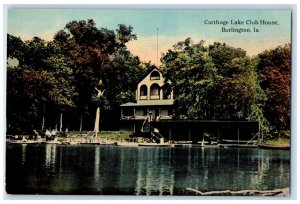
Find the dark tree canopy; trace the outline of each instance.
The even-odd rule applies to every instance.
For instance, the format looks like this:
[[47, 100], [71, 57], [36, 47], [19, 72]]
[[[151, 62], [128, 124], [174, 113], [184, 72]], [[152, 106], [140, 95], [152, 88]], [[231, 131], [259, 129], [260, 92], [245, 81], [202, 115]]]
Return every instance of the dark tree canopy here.
[[171, 80], [173, 85], [175, 100], [176, 113], [178, 118], [199, 119], [246, 119], [251, 113], [251, 105], [260, 103], [263, 99], [263, 95], [258, 85], [257, 77], [255, 71], [254, 62], [246, 56], [246, 52], [240, 49], [233, 48], [225, 44], [215, 43], [207, 47], [204, 44], [204, 40], [194, 45], [189, 38], [184, 41], [177, 44], [163, 56], [162, 60], [163, 64], [162, 67], [167, 78]]
[[[126, 43], [137, 38], [132, 32], [132, 26], [120, 25], [116, 31], [105, 28], [97, 28], [93, 20], [82, 21], [73, 21], [68, 23], [65, 28], [57, 32], [53, 41], [47, 42], [37, 37], [29, 41], [24, 42], [19, 38], [8, 35], [8, 58], [15, 59], [18, 61], [18, 65], [8, 65], [8, 112], [7, 116], [10, 129], [19, 131], [36, 129], [40, 128], [42, 121], [42, 117], [46, 116], [46, 126], [54, 127], [58, 122], [60, 113], [64, 111], [74, 124], [65, 124], [76, 129], [79, 125], [80, 118], [84, 117], [84, 124], [92, 124], [94, 119], [94, 110], [97, 104], [101, 103], [101, 106], [108, 111], [102, 114], [119, 114], [119, 105], [134, 99], [135, 88], [137, 80], [145, 73], [146, 69], [144, 69], [138, 57], [132, 55], [126, 48]], [[99, 87], [99, 81], [102, 81], [105, 91], [104, 97], [101, 102], [94, 100], [96, 95], [95, 87]], [[116, 118], [106, 122], [109, 124], [119, 123], [119, 116], [114, 117]], [[84, 129], [91, 129], [91, 125], [86, 125]], [[23, 104], [18, 106], [15, 104]], [[76, 117], [77, 121], [73, 121]]]
[[290, 124], [291, 110], [291, 46], [292, 45], [288, 44], [282, 47], [280, 46], [272, 50], [268, 50], [258, 55], [258, 61], [257, 70], [260, 75], [262, 89], [264, 90], [267, 96], [267, 100], [264, 108], [266, 117], [270, 121], [272, 126], [276, 129], [280, 130], [289, 129]]
[[[64, 28], [56, 33], [53, 41], [48, 42], [36, 37], [24, 42], [18, 37], [7, 34], [7, 56], [8, 60], [7, 69], [7, 117], [8, 131], [14, 131], [21, 132], [25, 130], [40, 129], [43, 117], [46, 126], [54, 128], [58, 123], [60, 114], [64, 113], [67, 122], [63, 125], [71, 129], [78, 130], [79, 123], [83, 123], [83, 129], [88, 130], [92, 129], [96, 107], [101, 107], [102, 123], [101, 127], [105, 129], [114, 129], [119, 125], [120, 104], [135, 100], [135, 91], [137, 83], [155, 67], [150, 63], [142, 62], [127, 49], [126, 45], [129, 41], [138, 39], [132, 27], [120, 24], [116, 30], [112, 30], [105, 28], [98, 28], [93, 20], [70, 21]], [[253, 58], [248, 57], [245, 51], [239, 48], [235, 48], [223, 43], [216, 42], [206, 47], [204, 40], [194, 44], [193, 40], [188, 38], [183, 41], [177, 43], [161, 57], [162, 64], [160, 68], [163, 72], [166, 79], [172, 81], [171, 88], [174, 92], [175, 101], [174, 105], [176, 118], [189, 119], [245, 120], [258, 121], [261, 133], [266, 133], [270, 130], [278, 131], [289, 130], [290, 120], [291, 90], [290, 86], [291, 70], [291, 45], [280, 46], [274, 49], [265, 51]], [[95, 88], [105, 90], [102, 98], [97, 97], [97, 92]]]

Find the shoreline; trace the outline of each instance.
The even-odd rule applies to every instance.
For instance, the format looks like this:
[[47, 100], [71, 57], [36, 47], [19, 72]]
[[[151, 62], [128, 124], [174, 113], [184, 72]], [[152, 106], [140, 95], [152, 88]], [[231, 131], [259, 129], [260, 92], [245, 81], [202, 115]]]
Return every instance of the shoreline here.
[[96, 139], [82, 138], [78, 139], [72, 138], [74, 139], [63, 139], [59, 138], [56, 140], [48, 140], [50, 141], [42, 140], [26, 140], [28, 141], [16, 140], [6, 141], [6, 144], [13, 144], [11, 145], [18, 144], [25, 145], [29, 144], [33, 145], [38, 144], [43, 144], [48, 145], [46, 144], [59, 145], [94, 145], [107, 146], [107, 145], [123, 147], [160, 147], [170, 147], [175, 148], [173, 147], [192, 148], [256, 148], [261, 149], [284, 150], [290, 150], [290, 146], [282, 145], [269, 145], [265, 148], [263, 145], [259, 145], [231, 144], [206, 144], [204, 145], [200, 143], [193, 144], [193, 143], [160, 143], [138, 142], [132, 142], [124, 140], [109, 140], [101, 139], [103, 140]]
[[32, 135], [19, 135], [7, 137], [6, 143], [17, 144], [37, 144], [41, 143], [46, 144], [71, 145], [91, 144], [100, 145], [111, 145], [122, 146], [135, 147], [140, 145], [147, 146], [163, 146], [162, 144], [168, 145], [174, 147], [208, 147], [231, 148], [264, 148], [264, 146], [275, 149], [289, 149], [290, 144], [286, 141], [270, 140], [266, 141], [260, 144], [256, 143], [247, 143], [243, 141], [237, 144], [235, 140], [230, 142], [226, 141], [220, 143], [214, 142], [203, 141], [199, 141], [196, 143], [192, 143], [192, 141], [174, 141], [163, 143], [153, 143], [149, 142], [146, 138], [140, 137], [130, 137], [130, 132], [110, 131], [112, 132], [102, 132], [98, 133], [96, 137], [88, 137], [83, 133], [72, 132], [66, 133], [62, 136], [62, 132], [57, 134], [54, 140], [46, 141], [46, 138], [33, 139]]

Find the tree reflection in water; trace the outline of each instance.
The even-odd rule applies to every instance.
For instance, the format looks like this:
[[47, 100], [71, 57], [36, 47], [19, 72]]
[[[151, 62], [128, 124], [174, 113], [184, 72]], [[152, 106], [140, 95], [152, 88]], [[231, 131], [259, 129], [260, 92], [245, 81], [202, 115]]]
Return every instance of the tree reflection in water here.
[[290, 156], [289, 151], [281, 150], [271, 150], [235, 148], [195, 148], [145, 147], [128, 147], [81, 145], [68, 146], [58, 145], [8, 145], [6, 157], [6, 188], [8, 193], [38, 194], [80, 194], [91, 195], [95, 194], [106, 195], [186, 195], [186, 188], [194, 188], [202, 191], [223, 190], [233, 190], [252, 189], [263, 190], [290, 187]]

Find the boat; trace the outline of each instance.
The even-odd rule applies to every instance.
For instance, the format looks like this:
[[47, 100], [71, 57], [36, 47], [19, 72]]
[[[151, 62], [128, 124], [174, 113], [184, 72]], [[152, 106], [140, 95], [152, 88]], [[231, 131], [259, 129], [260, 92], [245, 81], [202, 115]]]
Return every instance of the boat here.
[[22, 144], [39, 144], [42, 142], [39, 140], [29, 140], [25, 141], [22, 141]]
[[173, 147], [174, 145], [175, 144], [165, 143], [142, 143], [138, 144], [138, 146], [151, 147]]
[[78, 145], [80, 143], [73, 141], [72, 142], [68, 142], [69, 145]]
[[192, 144], [174, 144], [174, 147], [192, 147]]
[[52, 140], [51, 141], [47, 141], [41, 142], [44, 144], [61, 144], [61, 142]]
[[80, 143], [76, 142], [72, 141], [74, 142], [67, 142], [65, 141], [60, 144], [65, 145], [78, 145]]
[[265, 149], [271, 149], [286, 150], [290, 150], [290, 146], [289, 144], [285, 145], [279, 145], [263, 144], [257, 144], [258, 148]]
[[23, 143], [22, 140], [10, 140], [8, 141], [7, 142], [7, 143], [14, 144], [22, 144]]
[[257, 145], [253, 145], [239, 144], [224, 144], [223, 147], [230, 148], [257, 148]]
[[45, 144], [60, 144], [62, 143], [55, 138], [54, 140], [43, 141], [42, 143]]
[[81, 142], [78, 144], [85, 145], [99, 145], [102, 143], [98, 142]]
[[21, 140], [17, 139], [11, 139], [6, 141], [7, 143], [14, 144], [37, 144], [41, 143], [41, 140], [27, 140], [24, 136]]

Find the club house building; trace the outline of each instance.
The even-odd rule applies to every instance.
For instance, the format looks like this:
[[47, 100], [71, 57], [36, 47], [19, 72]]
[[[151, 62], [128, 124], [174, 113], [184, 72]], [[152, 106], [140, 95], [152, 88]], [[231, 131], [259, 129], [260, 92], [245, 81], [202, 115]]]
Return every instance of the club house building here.
[[170, 81], [166, 82], [161, 72], [155, 68], [140, 81], [137, 86], [135, 102], [129, 102], [121, 105], [121, 124], [123, 130], [132, 131], [135, 135], [145, 137], [151, 136], [151, 132], [155, 134], [155, 130], [159, 131], [159, 135], [170, 141], [192, 141], [194, 144], [208, 138], [214, 138], [218, 142], [227, 140], [239, 143], [250, 141], [258, 130], [258, 122], [240, 121], [218, 120], [180, 120], [174, 119], [174, 112], [173, 105], [174, 101], [173, 96], [173, 92]]
[[121, 120], [124, 128], [131, 131], [136, 132], [150, 132], [149, 121], [156, 121], [161, 120], [172, 119], [173, 115], [173, 92], [171, 89], [170, 81], [166, 82], [162, 74], [159, 70], [155, 68], [149, 73], [138, 83], [136, 93], [136, 102], [132, 102], [126, 103], [121, 105]]

